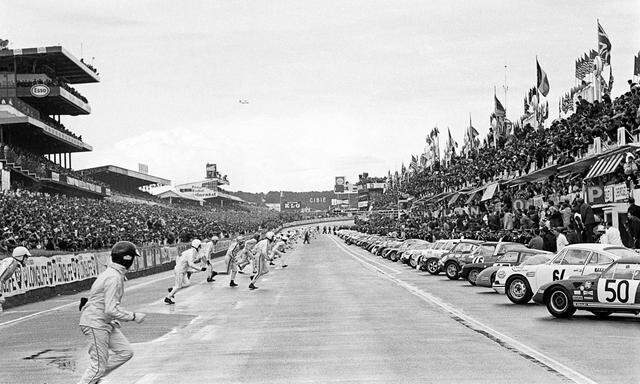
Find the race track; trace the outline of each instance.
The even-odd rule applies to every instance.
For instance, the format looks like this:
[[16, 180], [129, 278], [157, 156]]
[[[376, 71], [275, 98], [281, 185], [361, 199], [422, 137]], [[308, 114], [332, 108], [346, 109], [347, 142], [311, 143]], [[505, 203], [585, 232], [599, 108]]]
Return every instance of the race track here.
[[[640, 381], [640, 319], [632, 316], [615, 316], [603, 321], [582, 313], [569, 320], [553, 319], [544, 307], [534, 305], [514, 306], [506, 297], [461, 281], [450, 281], [444, 276], [434, 276], [374, 256], [356, 246], [346, 246], [337, 236], [321, 235], [309, 245], [298, 245], [296, 250], [287, 252], [289, 268], [271, 271], [258, 285], [258, 291], [248, 291], [248, 276], [240, 275], [237, 288], [229, 288], [227, 276], [219, 276], [213, 284], [206, 283], [203, 276], [194, 276], [190, 287], [176, 295], [177, 305], [169, 306], [161, 302], [173, 276], [168, 272], [127, 282], [124, 307], [149, 314], [144, 324], [124, 324], [123, 331], [133, 343], [135, 355], [131, 361], [105, 379], [104, 383], [427, 383], [435, 382], [504, 383], [635, 383]], [[87, 365], [86, 347], [77, 326], [77, 296], [62, 297], [9, 310], [0, 317], [0, 383], [74, 383]]]

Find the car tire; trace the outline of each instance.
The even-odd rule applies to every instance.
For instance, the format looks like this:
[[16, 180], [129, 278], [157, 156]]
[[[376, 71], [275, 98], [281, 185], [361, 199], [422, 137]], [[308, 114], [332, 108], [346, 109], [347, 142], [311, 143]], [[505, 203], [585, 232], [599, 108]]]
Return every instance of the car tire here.
[[389, 259], [392, 261], [396, 262], [398, 260], [397, 256], [397, 252], [393, 252], [389, 255]]
[[612, 313], [613, 312], [607, 311], [600, 311], [598, 312], [593, 312], [594, 315], [599, 319], [605, 319], [609, 317]]
[[440, 269], [438, 265], [438, 260], [436, 259], [428, 259], [426, 262], [426, 271], [433, 275], [438, 275], [440, 271]]
[[531, 288], [527, 280], [522, 276], [515, 276], [508, 280], [506, 286], [505, 285], [506, 294], [511, 301], [516, 304], [524, 304], [528, 303], [531, 299], [533, 295]]
[[548, 310], [554, 317], [559, 318], [566, 318], [571, 317], [575, 313], [576, 309], [573, 304], [573, 300], [570, 293], [566, 289], [562, 287], [553, 287], [550, 291], [545, 301]]
[[458, 280], [459, 276], [459, 269], [458, 265], [454, 262], [448, 262], [445, 266], [445, 273], [450, 280]]
[[416, 263], [415, 259], [411, 258], [409, 260], [409, 265], [413, 268], [417, 268], [417, 261]]
[[467, 280], [471, 285], [475, 286], [477, 278], [480, 272], [480, 270], [476, 269], [471, 269], [468, 274], [467, 279]]

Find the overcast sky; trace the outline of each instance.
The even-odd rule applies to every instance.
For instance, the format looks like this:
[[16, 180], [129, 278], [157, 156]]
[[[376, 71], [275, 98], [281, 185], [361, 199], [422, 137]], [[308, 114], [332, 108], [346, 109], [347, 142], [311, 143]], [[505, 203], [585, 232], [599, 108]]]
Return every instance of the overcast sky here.
[[205, 162], [217, 163], [220, 171], [229, 175], [232, 190], [324, 190], [333, 188], [334, 176], [344, 175], [353, 181], [362, 170], [381, 177], [423, 151], [425, 134], [436, 124], [444, 134], [448, 126], [460, 144], [471, 113], [474, 125], [484, 135], [488, 129], [495, 85], [503, 100], [504, 66], [508, 66], [507, 114], [513, 121], [522, 113], [523, 95], [535, 82], [535, 54], [550, 78], [551, 91], [548, 98], [552, 117], [557, 115], [558, 97], [574, 84], [574, 59], [587, 50], [596, 48], [596, 17], [600, 20], [611, 41], [616, 96], [625, 91], [633, 69], [633, 55], [640, 50], [640, 1], [515, 1], [333, 0], [311, 1], [290, 0], [156, 1], [43, 1], [3, 0], [0, 6], [3, 21], [0, 37], [9, 39], [13, 48], [62, 45], [80, 58], [82, 43], [84, 60], [93, 61], [102, 76], [102, 83], [76, 86], [90, 101], [93, 113], [85, 117], [63, 117], [63, 123], [95, 148], [92, 153], [74, 155], [74, 168], [113, 164], [137, 170], [137, 163], [149, 164], [150, 173], [180, 183], [203, 178]]

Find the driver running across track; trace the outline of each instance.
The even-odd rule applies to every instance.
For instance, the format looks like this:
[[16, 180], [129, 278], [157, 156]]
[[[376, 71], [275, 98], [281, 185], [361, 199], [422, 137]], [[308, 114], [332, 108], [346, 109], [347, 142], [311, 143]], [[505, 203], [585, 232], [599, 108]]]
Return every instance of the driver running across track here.
[[202, 272], [206, 271], [207, 267], [201, 267], [196, 264], [196, 260], [199, 260], [199, 251], [202, 245], [201, 241], [198, 239], [194, 239], [191, 243], [191, 247], [180, 254], [176, 259], [176, 264], [174, 268], [174, 286], [170, 290], [169, 294], [164, 298], [164, 302], [168, 304], [176, 304], [173, 300], [177, 292], [185, 286], [188, 282], [187, 273]]

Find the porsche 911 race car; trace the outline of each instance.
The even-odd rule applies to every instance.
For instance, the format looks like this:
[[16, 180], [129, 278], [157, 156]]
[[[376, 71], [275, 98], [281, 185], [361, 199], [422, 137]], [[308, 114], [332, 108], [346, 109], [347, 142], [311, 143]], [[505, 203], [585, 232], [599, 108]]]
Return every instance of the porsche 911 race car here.
[[473, 252], [465, 254], [455, 254], [451, 253], [443, 257], [441, 260], [445, 267], [444, 269], [446, 274], [449, 279], [456, 280], [461, 277], [467, 279], [470, 273], [474, 283], [478, 272], [474, 267], [473, 269], [465, 268], [469, 263], [480, 263], [484, 261], [491, 262], [495, 261], [499, 256], [510, 250], [522, 248], [526, 248], [523, 244], [512, 242], [482, 242]]
[[502, 256], [492, 265], [484, 269], [479, 272], [475, 281], [476, 286], [492, 288], [493, 283], [497, 272], [503, 267], [508, 266], [523, 265], [534, 265], [543, 264], [549, 261], [554, 255], [553, 253], [540, 250], [530, 249], [522, 249], [524, 250], [511, 251]]
[[[528, 257], [535, 254], [549, 252], [526, 248], [523, 244], [506, 242], [496, 244], [487, 242], [482, 245], [475, 254], [468, 257], [476, 256], [473, 261], [463, 264], [460, 273], [460, 277], [466, 279], [471, 285], [475, 285], [479, 275], [484, 269], [492, 267], [518, 265]], [[493, 249], [493, 253], [485, 254]], [[499, 268], [495, 268], [494, 273]]]
[[508, 267], [503, 267], [497, 272], [493, 287], [498, 293], [505, 293], [512, 302], [518, 304], [524, 304], [530, 301], [533, 296], [542, 285], [557, 280], [567, 279], [572, 276], [598, 273], [606, 269], [611, 263], [623, 257], [632, 257], [637, 255], [633, 250], [620, 246], [614, 246], [602, 244], [581, 243], [569, 245], [559, 252], [551, 261], [544, 264]]
[[442, 255], [451, 251], [460, 240], [458, 239], [443, 239], [441, 240], [437, 240], [431, 248], [423, 251], [418, 261], [419, 269], [423, 271], [428, 271], [430, 274], [435, 275], [439, 274], [440, 270], [438, 263]]
[[572, 316], [578, 309], [592, 312], [599, 318], [604, 318], [615, 312], [636, 314], [640, 313], [640, 292], [638, 288], [640, 283], [640, 256], [620, 258], [600, 274], [593, 274], [585, 276], [574, 276], [568, 279], [555, 281], [542, 285], [532, 299], [537, 303], [545, 304], [548, 310], [554, 317], [563, 318]]

